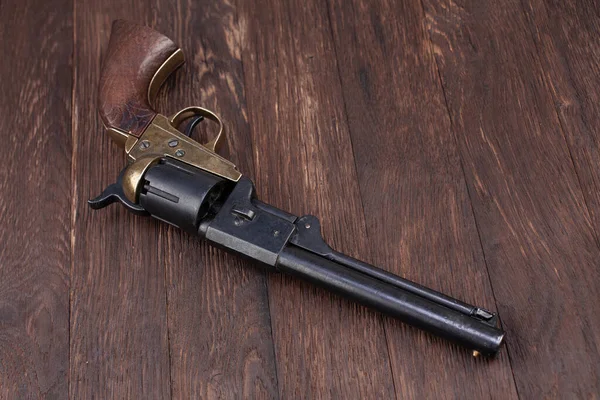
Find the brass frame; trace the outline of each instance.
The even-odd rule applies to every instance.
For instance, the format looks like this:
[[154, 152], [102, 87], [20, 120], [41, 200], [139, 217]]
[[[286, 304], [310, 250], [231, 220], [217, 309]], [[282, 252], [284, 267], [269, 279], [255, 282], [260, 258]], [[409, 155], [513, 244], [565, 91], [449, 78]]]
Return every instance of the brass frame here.
[[[117, 129], [105, 127], [112, 140], [125, 149], [130, 166], [126, 169], [123, 179], [123, 188], [125, 195], [130, 201], [137, 203], [142, 179], [147, 169], [162, 158], [167, 157], [173, 158], [226, 179], [237, 182], [242, 176], [234, 164], [216, 153], [224, 138], [224, 126], [220, 118], [213, 112], [202, 107], [192, 106], [183, 109], [168, 118], [161, 114], [156, 114], [149, 126], [142, 133], [139, 138], [126, 132]], [[181, 133], [177, 128], [183, 121], [194, 116], [202, 116], [218, 124], [219, 128], [217, 135], [205, 145], [199, 143]], [[153, 76], [148, 88], [148, 102], [152, 107], [160, 88], [167, 78], [180, 66], [184, 63], [184, 56], [181, 49], [177, 49], [159, 68]]]

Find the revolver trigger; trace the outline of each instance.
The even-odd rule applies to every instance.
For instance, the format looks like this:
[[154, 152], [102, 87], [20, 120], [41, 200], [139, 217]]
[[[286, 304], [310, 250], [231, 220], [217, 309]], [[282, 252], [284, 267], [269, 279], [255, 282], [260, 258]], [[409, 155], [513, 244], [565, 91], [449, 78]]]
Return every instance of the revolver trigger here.
[[221, 144], [224, 137], [224, 125], [219, 117], [213, 112], [204, 108], [196, 106], [191, 106], [183, 109], [172, 115], [169, 119], [170, 124], [177, 129], [182, 122], [192, 117], [196, 117], [189, 125], [184, 134], [189, 137], [198, 123], [206, 119], [210, 120], [218, 124], [218, 131], [215, 137], [207, 143], [201, 145], [213, 152], [217, 152]]
[[184, 133], [187, 137], [191, 137], [193, 131], [198, 124], [204, 120], [204, 117], [202, 116], [197, 116], [192, 120], [186, 129]]

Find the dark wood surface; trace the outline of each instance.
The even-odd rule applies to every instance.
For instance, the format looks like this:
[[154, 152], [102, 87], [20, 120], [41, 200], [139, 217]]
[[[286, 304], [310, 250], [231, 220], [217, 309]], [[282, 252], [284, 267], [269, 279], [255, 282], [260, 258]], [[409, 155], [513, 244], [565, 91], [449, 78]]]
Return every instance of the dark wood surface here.
[[[1, 0], [0, 11], [2, 93], [0, 211], [0, 398], [457, 398], [597, 398], [600, 385], [600, 5], [593, 1], [515, 0], [500, 2], [431, 0], [225, 1], [67, 1]], [[296, 214], [315, 214], [322, 220], [324, 237], [337, 249], [459, 298], [497, 310], [507, 335], [506, 345], [495, 360], [472, 358], [469, 352], [288, 277], [272, 275], [163, 224], [134, 216], [117, 206], [93, 213], [85, 202], [115, 179], [124, 162], [123, 153], [102, 131], [97, 109], [98, 83], [113, 19], [126, 18], [159, 30], [182, 47], [188, 60], [159, 94], [156, 110], [168, 114], [193, 103], [213, 109], [226, 121], [229, 157], [254, 181], [261, 199]]]
[[[3, 55], [0, 70], [3, 81], [0, 108], [4, 114], [0, 121], [3, 143], [0, 147], [0, 156], [4, 164], [0, 173], [0, 305], [0, 398], [66, 398], [69, 389], [70, 285], [72, 278], [72, 234], [71, 221], [74, 210], [71, 174], [72, 143], [71, 126], [72, 122], [71, 89], [73, 64], [71, 59], [73, 22], [70, 1], [64, 0], [51, 4], [32, 1], [13, 1], [0, 3], [0, 48]], [[56, 8], [65, 8], [63, 18], [46, 18]]]
[[[73, 86], [72, 90], [73, 120], [72, 182], [73, 186], [72, 255], [70, 330], [70, 382], [69, 396], [74, 399], [87, 398], [169, 398], [171, 391], [167, 308], [165, 278], [165, 238], [160, 233], [160, 225], [150, 220], [136, 218], [119, 208], [112, 209], [99, 221], [85, 203], [88, 199], [119, 172], [122, 149], [112, 143], [108, 145], [106, 135], [90, 134], [103, 131], [96, 103], [101, 66], [97, 61], [102, 60], [108, 45], [108, 39], [113, 18], [108, 15], [111, 9], [109, 5], [91, 2], [87, 5], [77, 2], [74, 9]], [[122, 4], [114, 10], [143, 18], [144, 6]], [[118, 220], [127, 222], [117, 229], [113, 228]]]

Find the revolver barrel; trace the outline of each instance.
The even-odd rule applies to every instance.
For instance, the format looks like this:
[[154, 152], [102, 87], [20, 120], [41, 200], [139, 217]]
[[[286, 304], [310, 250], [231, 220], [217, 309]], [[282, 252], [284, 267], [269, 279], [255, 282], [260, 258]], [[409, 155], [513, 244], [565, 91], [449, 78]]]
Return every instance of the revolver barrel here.
[[[132, 211], [146, 214], [198, 235], [210, 243], [232, 253], [254, 260], [276, 271], [295, 276], [414, 326], [464, 346], [488, 357], [498, 352], [505, 334], [497, 325], [496, 315], [481, 308], [470, 305], [335, 251], [322, 239], [319, 220], [313, 216], [298, 217], [257, 200], [252, 182], [243, 176], [237, 183], [231, 181], [167, 157], [145, 169], [140, 180], [141, 189], [136, 205], [119, 198], [121, 202]], [[95, 209], [106, 205], [106, 193], [90, 203]], [[131, 175], [126, 168], [122, 176]], [[137, 171], [136, 165], [127, 168]], [[115, 190], [114, 184], [108, 191]]]
[[360, 272], [345, 265], [334, 262], [303, 249], [292, 245], [283, 249], [278, 261], [276, 270], [298, 277], [336, 293], [342, 296], [426, 331], [459, 344], [487, 356], [497, 354], [504, 337], [504, 332], [487, 321], [478, 318], [476, 314], [468, 315], [410, 291], [380, 280]]

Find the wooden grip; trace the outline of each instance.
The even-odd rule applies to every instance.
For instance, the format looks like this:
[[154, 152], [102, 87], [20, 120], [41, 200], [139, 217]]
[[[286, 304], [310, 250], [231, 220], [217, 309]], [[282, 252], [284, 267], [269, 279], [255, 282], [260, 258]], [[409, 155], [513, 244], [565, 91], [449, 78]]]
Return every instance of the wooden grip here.
[[183, 63], [183, 54], [176, 44], [166, 37], [148, 27], [137, 25], [121, 20], [116, 20], [113, 24], [108, 48], [100, 78], [98, 105], [100, 115], [105, 126], [118, 142], [123, 142], [129, 135], [140, 136], [157, 113], [151, 107], [158, 90], [166, 78], [179, 66]]

